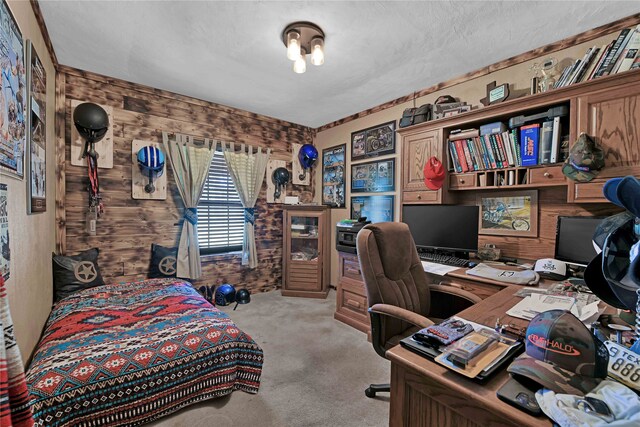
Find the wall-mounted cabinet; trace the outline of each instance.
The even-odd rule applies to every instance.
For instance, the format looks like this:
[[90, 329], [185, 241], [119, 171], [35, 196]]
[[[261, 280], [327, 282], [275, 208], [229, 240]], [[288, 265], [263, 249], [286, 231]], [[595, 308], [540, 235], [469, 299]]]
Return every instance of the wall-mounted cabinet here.
[[[606, 201], [602, 195], [602, 185], [611, 177], [630, 175], [640, 176], [640, 70], [623, 73], [505, 102], [455, 116], [423, 123], [399, 130], [403, 153], [403, 179], [402, 196], [403, 204], [448, 203], [455, 192], [502, 189], [526, 189], [546, 187], [567, 187], [567, 201], [571, 203], [590, 203]], [[429, 190], [424, 183], [423, 168], [426, 160], [434, 154], [446, 165], [450, 165], [448, 138], [453, 129], [479, 128], [484, 124], [501, 121], [506, 124], [514, 116], [535, 114], [557, 106], [568, 108], [569, 112], [562, 120], [563, 133], [571, 145], [581, 132], [587, 132], [605, 151], [605, 167], [596, 179], [587, 183], [577, 183], [566, 178], [562, 173], [562, 163], [522, 167], [515, 166], [482, 170], [471, 170], [460, 173], [450, 169], [442, 189], [435, 191]]]

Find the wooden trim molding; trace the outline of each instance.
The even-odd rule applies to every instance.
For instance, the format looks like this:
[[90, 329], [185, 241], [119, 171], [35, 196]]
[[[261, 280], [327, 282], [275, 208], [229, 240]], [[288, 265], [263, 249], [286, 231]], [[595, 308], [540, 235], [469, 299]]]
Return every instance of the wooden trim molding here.
[[52, 42], [49, 35], [48, 30], [41, 11], [38, 0], [30, 0], [30, 3], [42, 35], [48, 51], [50, 57], [52, 61], [55, 68], [59, 65]]
[[60, 255], [65, 254], [66, 248], [66, 212], [65, 208], [66, 186], [66, 159], [65, 126], [66, 112], [65, 93], [66, 77], [65, 73], [57, 72], [55, 80], [55, 127], [56, 137], [55, 142], [56, 175], [55, 210], [56, 238], [56, 253]]
[[[315, 130], [306, 126], [243, 110], [208, 101], [203, 100], [140, 84], [135, 83], [120, 79], [106, 76], [97, 73], [86, 71], [60, 64], [57, 71], [68, 75], [120, 87], [128, 90], [140, 92], [154, 96], [166, 98], [204, 107], [207, 109], [219, 110], [221, 114], [228, 114], [230, 121], [235, 116], [242, 116], [273, 124], [285, 130], [290, 127], [304, 128], [310, 130], [313, 134]], [[129, 105], [127, 109], [133, 111], [144, 113], [145, 105]]]
[[640, 22], [640, 13], [638, 13], [601, 26], [564, 39], [520, 54], [493, 64], [437, 84], [408, 95], [393, 100], [324, 125], [316, 129], [317, 133], [329, 129], [395, 106], [446, 88], [456, 85], [465, 81], [480, 77], [554, 52], [601, 37], [613, 32], [636, 25]]

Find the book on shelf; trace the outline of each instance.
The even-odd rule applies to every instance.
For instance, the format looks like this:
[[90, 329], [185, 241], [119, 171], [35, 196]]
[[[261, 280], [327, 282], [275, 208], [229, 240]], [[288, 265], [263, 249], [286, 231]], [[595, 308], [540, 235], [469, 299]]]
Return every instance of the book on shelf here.
[[630, 29], [626, 28], [621, 31], [611, 49], [595, 74], [593, 78], [597, 78], [609, 74], [617, 58], [617, 55], [623, 43], [631, 31]]
[[477, 170], [474, 164], [470, 153], [468, 144], [466, 144], [466, 140], [462, 142], [462, 146], [464, 153], [467, 165], [470, 171], [472, 171]]
[[521, 152], [522, 166], [532, 166], [536, 165], [538, 161], [539, 141], [539, 134], [540, 124], [534, 124], [523, 126], [520, 129]]
[[640, 69], [640, 54], [638, 54], [635, 59], [630, 69]]
[[516, 156], [516, 165], [521, 167], [522, 163], [520, 147], [518, 140], [518, 132], [516, 129], [512, 129], [510, 135], [509, 135], [511, 143], [513, 147], [513, 150]]
[[636, 28], [625, 49], [620, 56], [619, 64], [616, 73], [626, 71], [630, 69], [640, 50], [640, 25], [636, 27]]
[[494, 154], [489, 135], [485, 135], [481, 137], [483, 142], [490, 161], [491, 167], [492, 169], [496, 169], [498, 168], [496, 158]]
[[451, 162], [454, 171], [458, 173], [462, 172], [462, 169], [460, 165], [459, 160], [457, 157], [456, 149], [455, 148], [455, 143], [449, 139], [448, 143], [449, 153], [449, 158]]
[[607, 49], [609, 45], [605, 44], [596, 50], [593, 60], [583, 76], [582, 81], [586, 81], [590, 80], [595, 72], [596, 68], [600, 65], [605, 55]]
[[487, 136], [489, 138], [496, 162], [497, 168], [501, 168], [505, 167], [500, 150], [498, 146], [498, 143], [495, 136], [497, 134], [491, 134]]
[[552, 141], [553, 127], [553, 121], [545, 121], [542, 125], [540, 132], [539, 155], [538, 164], [550, 164], [551, 162]]
[[571, 83], [575, 83], [583, 81], [584, 76], [586, 73], [588, 68], [590, 67], [591, 63], [595, 61], [595, 56], [599, 50], [598, 46], [594, 46], [588, 50], [585, 56], [581, 65], [577, 71], [575, 77]]
[[456, 140], [454, 142], [457, 154], [462, 171], [463, 172], [467, 172], [469, 171], [469, 167], [466, 161], [466, 159], [461, 140]]
[[467, 129], [463, 130], [461, 129], [457, 129], [452, 131], [451, 131], [449, 135], [449, 140], [452, 140], [467, 139], [475, 137], [479, 135], [479, 130], [477, 129]]
[[561, 135], [561, 126], [560, 117], [554, 117], [553, 122], [552, 140], [550, 162], [553, 164], [558, 162], [559, 153], [560, 147], [561, 141], [560, 143]]

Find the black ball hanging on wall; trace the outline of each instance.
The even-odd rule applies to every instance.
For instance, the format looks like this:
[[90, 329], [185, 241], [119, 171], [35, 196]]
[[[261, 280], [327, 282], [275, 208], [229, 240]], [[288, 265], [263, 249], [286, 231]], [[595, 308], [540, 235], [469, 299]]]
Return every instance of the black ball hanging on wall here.
[[290, 176], [289, 171], [283, 167], [279, 167], [274, 170], [272, 176], [272, 180], [276, 185], [276, 189], [274, 194], [274, 198], [277, 199], [281, 196], [281, 189], [289, 182]]

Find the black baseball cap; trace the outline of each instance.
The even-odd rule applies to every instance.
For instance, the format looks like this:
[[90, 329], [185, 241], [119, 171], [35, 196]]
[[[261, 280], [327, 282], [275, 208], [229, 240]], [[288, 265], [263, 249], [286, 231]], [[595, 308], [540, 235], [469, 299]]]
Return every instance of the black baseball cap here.
[[604, 276], [602, 270], [602, 252], [599, 252], [592, 260], [585, 269], [584, 276], [584, 280], [588, 288], [599, 298], [606, 303], [614, 307], [623, 309], [625, 306], [614, 293], [605, 277]]
[[596, 228], [596, 229], [592, 238], [593, 243], [601, 250], [603, 249], [605, 241], [609, 234], [616, 230], [635, 218], [629, 211], [624, 211], [606, 218], [601, 221]]
[[519, 357], [509, 366], [508, 370], [517, 380], [522, 380], [526, 383], [533, 381], [541, 386], [556, 392], [577, 395], [583, 395], [594, 389], [607, 375], [608, 360], [609, 356], [606, 346], [589, 331], [581, 321], [568, 311], [562, 310], [551, 310], [539, 314], [532, 319], [526, 331], [526, 338], [525, 343], [526, 353]]
[[[636, 290], [640, 289], [640, 282], [633, 279], [630, 269], [632, 254], [632, 247], [636, 253], [638, 240], [634, 232], [635, 218], [630, 220], [609, 234], [604, 243], [602, 255], [602, 272], [611, 289], [616, 296], [623, 304], [625, 309], [635, 310], [636, 305], [638, 298]], [[634, 271], [637, 272], [637, 255], [634, 259]]]

